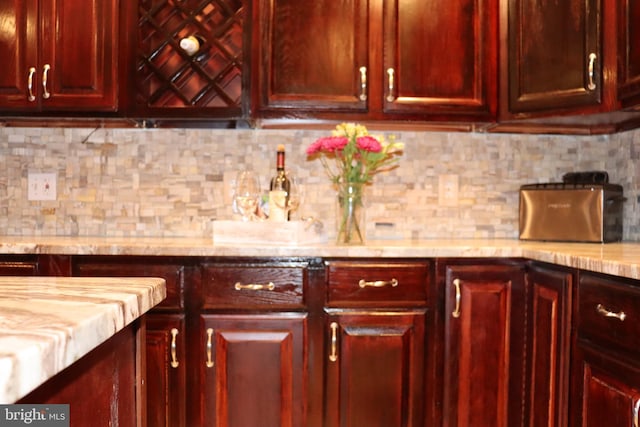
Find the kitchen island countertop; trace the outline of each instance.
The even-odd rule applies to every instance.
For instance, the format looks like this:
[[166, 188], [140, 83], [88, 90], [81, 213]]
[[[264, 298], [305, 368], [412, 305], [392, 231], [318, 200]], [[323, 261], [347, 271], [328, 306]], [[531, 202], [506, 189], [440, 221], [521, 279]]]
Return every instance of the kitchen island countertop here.
[[166, 297], [165, 279], [155, 278], [79, 278], [57, 277], [0, 277], [0, 404], [13, 403], [78, 360], [131, 323]]
[[101, 237], [24, 237], [2, 236], [0, 240], [0, 254], [50, 254], [73, 255], [126, 255], [171, 256], [294, 257], [341, 257], [388, 258], [392, 257], [409, 258], [444, 257], [519, 257], [640, 280], [640, 243], [631, 242], [611, 243], [566, 243], [523, 241], [515, 239], [389, 240], [368, 241], [364, 246], [338, 246], [334, 244], [282, 245], [275, 242], [271, 245], [259, 244], [217, 244], [210, 238], [175, 238], [125, 237], [121, 238]]

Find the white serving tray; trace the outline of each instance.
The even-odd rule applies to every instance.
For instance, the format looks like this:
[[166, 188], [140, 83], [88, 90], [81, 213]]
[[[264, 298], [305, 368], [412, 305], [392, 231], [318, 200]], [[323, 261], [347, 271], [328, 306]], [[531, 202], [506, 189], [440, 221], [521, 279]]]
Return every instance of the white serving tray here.
[[271, 222], [269, 221], [252, 221], [246, 222], [230, 220], [213, 220], [213, 244], [243, 244], [300, 245], [320, 243], [327, 243], [327, 237], [326, 232], [323, 227], [317, 227], [316, 225], [306, 221]]

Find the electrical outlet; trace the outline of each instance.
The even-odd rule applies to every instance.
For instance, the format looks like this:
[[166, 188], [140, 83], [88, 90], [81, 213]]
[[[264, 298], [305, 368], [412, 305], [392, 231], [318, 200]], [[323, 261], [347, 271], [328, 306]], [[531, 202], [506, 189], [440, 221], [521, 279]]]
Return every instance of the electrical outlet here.
[[56, 200], [57, 196], [57, 173], [36, 173], [28, 172], [28, 200], [33, 201], [39, 201]]
[[454, 174], [449, 174], [445, 175], [439, 175], [439, 204], [443, 206], [457, 206], [458, 202], [458, 195], [459, 179], [458, 175]]

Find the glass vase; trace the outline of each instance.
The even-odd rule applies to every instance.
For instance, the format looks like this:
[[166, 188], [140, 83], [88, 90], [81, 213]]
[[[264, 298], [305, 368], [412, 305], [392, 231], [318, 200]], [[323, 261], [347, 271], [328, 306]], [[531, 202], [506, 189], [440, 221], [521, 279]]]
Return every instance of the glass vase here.
[[337, 199], [337, 214], [336, 218], [337, 232], [337, 244], [342, 245], [360, 245], [364, 244], [366, 227], [365, 220], [365, 210], [363, 198], [363, 194], [364, 184], [345, 183], [339, 187]]

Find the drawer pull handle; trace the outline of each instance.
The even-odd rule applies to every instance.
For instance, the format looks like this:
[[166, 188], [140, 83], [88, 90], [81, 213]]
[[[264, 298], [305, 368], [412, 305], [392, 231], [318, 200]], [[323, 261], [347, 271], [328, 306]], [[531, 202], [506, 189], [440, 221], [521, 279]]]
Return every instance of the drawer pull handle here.
[[48, 74], [51, 67], [49, 64], [45, 64], [43, 70], [42, 82], [43, 90], [43, 98], [46, 99], [50, 98], [51, 95], [47, 88], [48, 82]]
[[398, 286], [398, 280], [394, 278], [393, 278], [389, 281], [380, 281], [382, 280], [374, 281], [366, 281], [362, 278], [359, 282], [359, 287], [362, 288], [369, 287], [373, 287], [377, 288], [384, 287], [390, 285], [391, 287], [395, 287]]
[[640, 399], [638, 399], [635, 404], [633, 411], [633, 426], [636, 427], [640, 427]]
[[393, 102], [395, 99], [394, 93], [395, 83], [394, 79], [395, 80], [394, 76], [395, 72], [393, 68], [389, 68], [387, 69], [388, 79], [388, 93], [386, 97], [387, 102]]
[[273, 282], [269, 282], [268, 284], [248, 284], [244, 285], [239, 282], [237, 282], [234, 286], [236, 290], [251, 290], [255, 291], [262, 290], [267, 290], [271, 291], [275, 289], [275, 286]]
[[453, 312], [452, 311], [452, 316], [455, 318], [459, 318], [460, 316], [461, 294], [460, 287], [460, 280], [456, 278], [453, 282], [453, 284], [455, 288], [455, 308]]
[[596, 54], [591, 52], [588, 58], [589, 59], [588, 66], [588, 77], [589, 79], [587, 87], [590, 90], [595, 90], [597, 86], [596, 85], [594, 76], [595, 72], [594, 67], [595, 69], [595, 62], [597, 58]]
[[361, 89], [361, 93], [359, 97], [360, 101], [366, 101], [367, 99], [367, 67], [363, 66], [359, 68], [360, 73]]
[[207, 355], [206, 368], [210, 368], [214, 366], [214, 363], [212, 359], [212, 341], [213, 329], [209, 327], [206, 331], [207, 335], [207, 339], [206, 348]]
[[620, 321], [624, 321], [626, 318], [626, 313], [623, 311], [618, 313], [607, 310], [602, 304], [598, 304], [596, 308], [597, 312], [603, 316], [606, 317], [610, 317], [619, 319]]
[[172, 328], [171, 331], [172, 339], [170, 349], [171, 347], [171, 360], [170, 365], [172, 368], [176, 368], [180, 365], [177, 359], [176, 339], [179, 332], [177, 328]]
[[336, 362], [338, 358], [337, 351], [337, 335], [338, 323], [333, 321], [330, 325], [331, 331], [331, 352], [329, 356], [329, 360], [332, 362]]

